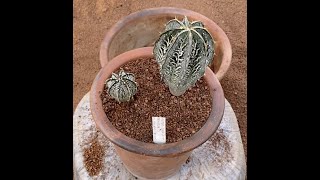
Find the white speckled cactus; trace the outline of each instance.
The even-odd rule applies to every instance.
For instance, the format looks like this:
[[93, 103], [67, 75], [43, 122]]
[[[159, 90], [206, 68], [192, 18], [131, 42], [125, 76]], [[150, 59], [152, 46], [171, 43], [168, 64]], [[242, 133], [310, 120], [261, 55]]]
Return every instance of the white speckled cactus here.
[[161, 76], [169, 87], [171, 94], [178, 96], [184, 94], [187, 89], [195, 85], [196, 81], [200, 79], [204, 74], [206, 67], [212, 63], [214, 54], [214, 41], [211, 35], [204, 27], [203, 23], [199, 21], [189, 22], [185, 16], [182, 22], [177, 19], [170, 20], [166, 25], [165, 31], [160, 36], [156, 42], [153, 51], [153, 53], [159, 65]]
[[137, 91], [137, 84], [135, 81], [135, 79], [134, 74], [124, 72], [122, 68], [119, 73], [119, 74], [112, 73], [112, 77], [107, 80], [106, 81], [106, 87], [107, 85], [109, 95], [116, 99], [119, 103], [121, 102], [130, 101]]

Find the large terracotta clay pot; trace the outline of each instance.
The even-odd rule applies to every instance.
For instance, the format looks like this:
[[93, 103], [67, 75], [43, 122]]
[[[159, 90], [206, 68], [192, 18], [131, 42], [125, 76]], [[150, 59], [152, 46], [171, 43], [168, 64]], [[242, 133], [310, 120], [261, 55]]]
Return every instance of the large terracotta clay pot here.
[[165, 25], [168, 21], [176, 17], [182, 20], [183, 16], [187, 16], [189, 20], [197, 20], [202, 21], [207, 29], [213, 37], [216, 42], [215, 49], [216, 50], [213, 63], [211, 67], [219, 80], [223, 78], [230, 65], [232, 56], [232, 49], [228, 38], [222, 29], [214, 22], [208, 18], [198, 13], [188, 10], [179, 8], [167, 7], [162, 7], [156, 8], [147, 9], [130, 14], [119, 21], [109, 29], [101, 45], [100, 52], [100, 62], [102, 67], [109, 61], [118, 55], [124, 52], [137, 48], [152, 46], [155, 41], [159, 38], [159, 33], [164, 31]]
[[152, 52], [153, 47], [146, 47], [129, 51], [118, 56], [104, 66], [97, 75], [93, 83], [90, 93], [90, 105], [93, 117], [97, 127], [114, 145], [117, 153], [127, 169], [134, 175], [140, 178], [147, 179], [160, 179], [167, 178], [175, 174], [185, 162], [193, 150], [208, 140], [214, 133], [217, 129], [222, 119], [225, 105], [223, 90], [217, 78], [210, 68], [206, 69], [204, 77], [205, 81], [207, 81], [212, 99], [212, 110], [208, 119], [204, 126], [200, 130], [190, 137], [179, 142], [164, 144], [145, 143], [126, 136], [115, 128], [108, 119], [103, 109], [102, 102], [100, 98], [101, 93], [105, 85], [105, 81], [112, 75], [110, 74], [129, 61], [141, 58], [148, 58], [153, 57]]

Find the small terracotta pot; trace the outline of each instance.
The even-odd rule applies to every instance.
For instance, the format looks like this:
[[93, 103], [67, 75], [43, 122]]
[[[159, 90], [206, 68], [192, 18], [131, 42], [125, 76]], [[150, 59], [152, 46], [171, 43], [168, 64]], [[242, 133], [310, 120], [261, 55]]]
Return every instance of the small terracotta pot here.
[[217, 78], [210, 68], [207, 68], [205, 72], [204, 78], [208, 85], [212, 99], [212, 110], [208, 119], [204, 126], [200, 130], [190, 137], [179, 142], [164, 144], [145, 143], [126, 136], [116, 129], [108, 119], [103, 109], [102, 103], [100, 96], [104, 88], [106, 79], [110, 77], [111, 73], [130, 61], [142, 58], [148, 58], [153, 57], [152, 52], [153, 47], [146, 47], [129, 51], [118, 56], [104, 66], [97, 75], [93, 83], [90, 93], [90, 101], [91, 111], [97, 127], [114, 145], [117, 153], [127, 169], [135, 176], [145, 179], [158, 179], [167, 178], [175, 174], [185, 162], [193, 150], [208, 140], [214, 133], [217, 129], [222, 119], [225, 105], [223, 90]]
[[208, 18], [196, 12], [185, 9], [169, 7], [162, 7], [156, 8], [147, 9], [130, 14], [119, 21], [108, 31], [101, 45], [100, 52], [100, 62], [102, 67], [109, 61], [118, 55], [124, 52], [137, 48], [152, 46], [155, 41], [159, 38], [159, 33], [164, 31], [165, 25], [168, 21], [176, 17], [181, 20], [184, 16], [187, 16], [189, 20], [198, 20], [202, 22], [213, 37], [216, 42], [215, 49], [216, 50], [213, 63], [211, 67], [219, 80], [223, 78], [230, 65], [232, 56], [232, 49], [228, 38], [222, 29], [214, 22]]

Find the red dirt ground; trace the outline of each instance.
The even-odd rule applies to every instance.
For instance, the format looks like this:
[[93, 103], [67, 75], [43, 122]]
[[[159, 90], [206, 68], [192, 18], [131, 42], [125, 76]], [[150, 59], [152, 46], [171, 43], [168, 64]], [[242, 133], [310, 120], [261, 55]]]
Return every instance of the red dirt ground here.
[[108, 29], [119, 20], [123, 17], [140, 10], [148, 8], [167, 6], [183, 8], [198, 12], [208, 17], [218, 24], [226, 33], [231, 43], [233, 53], [231, 66], [221, 83], [224, 90], [226, 99], [230, 102], [236, 114], [239, 124], [243, 143], [244, 143], [245, 154], [247, 155], [247, 29], [247, 4], [246, 0], [217, 0], [213, 1], [207, 0], [188, 1], [182, 0], [170, 0], [172, 1], [158, 0], [149, 1], [129, 0], [74, 0], [73, 7], [73, 41], [74, 45], [73, 54], [73, 68], [74, 72], [73, 83], [73, 108], [74, 110], [82, 97], [89, 91], [94, 78], [100, 69], [99, 56], [100, 45]]

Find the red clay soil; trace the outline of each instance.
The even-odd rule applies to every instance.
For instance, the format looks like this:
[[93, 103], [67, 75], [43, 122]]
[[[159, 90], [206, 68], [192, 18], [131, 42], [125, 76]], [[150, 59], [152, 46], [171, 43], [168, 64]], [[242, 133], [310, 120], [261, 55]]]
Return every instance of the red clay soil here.
[[148, 8], [167, 6], [183, 8], [198, 12], [208, 17], [218, 24], [225, 32], [229, 38], [232, 48], [233, 53], [231, 66], [221, 83], [224, 90], [226, 99], [230, 102], [236, 114], [239, 123], [242, 140], [244, 144], [245, 154], [247, 154], [247, 61], [247, 4], [246, 0], [199, 0], [195, 1], [175, 0], [168, 1], [160, 0], [147, 1], [135, 0], [73, 0], [73, 20], [74, 24], [73, 33], [73, 41], [74, 45], [73, 56], [74, 56], [73, 63], [74, 74], [73, 83], [74, 93], [73, 108], [75, 109], [83, 96], [88, 92], [94, 79], [100, 68], [99, 55], [100, 45], [108, 29], [119, 20], [123, 17], [140, 10]]
[[149, 143], [153, 143], [152, 122], [152, 117], [166, 117], [166, 142], [171, 143], [183, 140], [191, 136], [203, 127], [209, 117], [212, 106], [212, 99], [210, 95], [209, 87], [203, 77], [198, 81], [196, 82], [195, 86], [189, 89], [182, 95], [177, 97], [172, 95], [160, 76], [159, 66], [154, 59], [136, 59], [122, 66], [125, 72], [132, 73], [135, 75], [135, 80], [138, 85], [138, 89], [132, 100], [128, 102], [119, 103], [107, 93], [107, 89], [106, 86], [101, 96], [101, 98], [105, 112], [111, 123], [121, 132], [127, 136], [140, 141]]
[[90, 142], [91, 144], [88, 148], [84, 149], [84, 155], [83, 153], [84, 159], [84, 163], [85, 167], [88, 172], [89, 175], [92, 176], [98, 175], [101, 170], [102, 170], [103, 166], [103, 160], [105, 153], [104, 149], [102, 145], [100, 145], [99, 141], [95, 138]]

